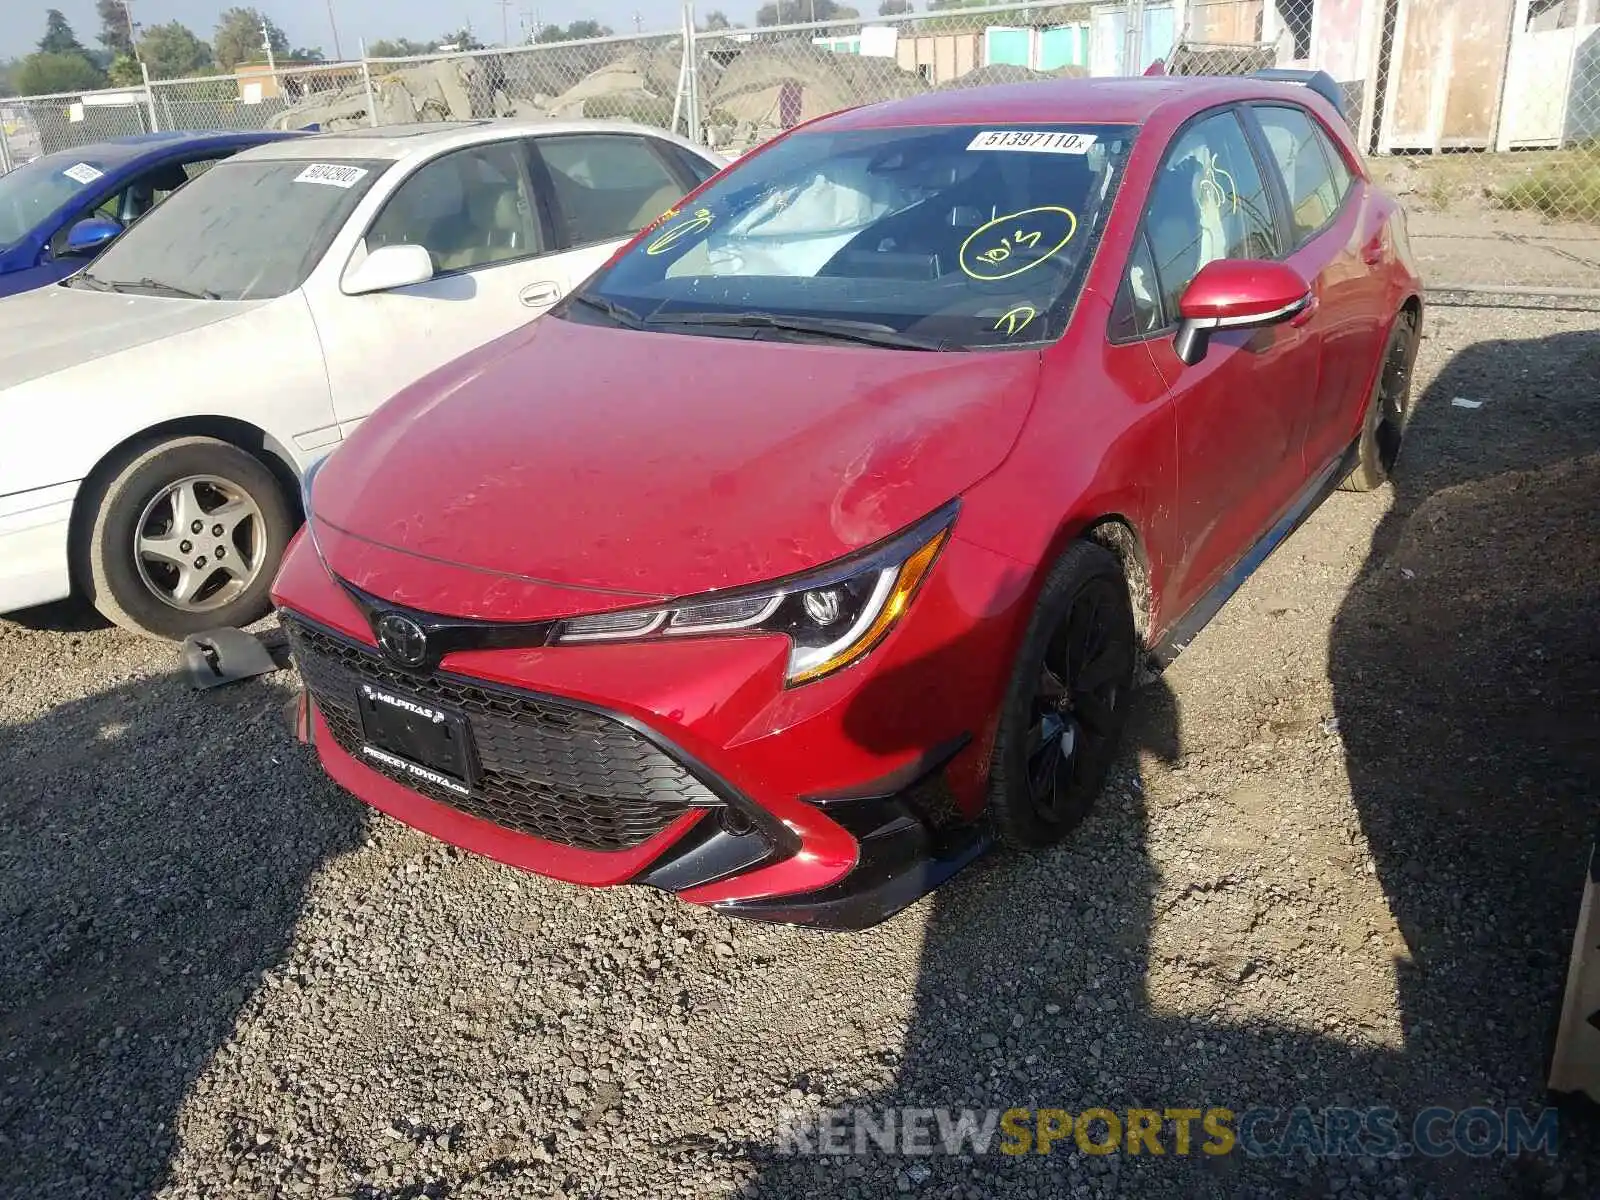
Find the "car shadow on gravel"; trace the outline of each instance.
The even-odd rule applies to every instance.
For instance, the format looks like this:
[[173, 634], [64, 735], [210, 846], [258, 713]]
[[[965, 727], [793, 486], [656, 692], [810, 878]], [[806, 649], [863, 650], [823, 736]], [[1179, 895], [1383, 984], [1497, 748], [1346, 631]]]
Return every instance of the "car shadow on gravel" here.
[[[1452, 357], [1420, 404], [1394, 484], [1393, 506], [1380, 523], [1360, 581], [1341, 605], [1330, 642], [1329, 671], [1351, 789], [1383, 892], [1405, 944], [1395, 963], [1405, 1068], [1419, 1103], [1543, 1105], [1543, 1086], [1596, 816], [1600, 773], [1600, 333], [1583, 330], [1527, 341], [1480, 341]], [[1563, 1149], [1588, 1176], [1587, 1195], [1600, 1185], [1592, 1115], [1568, 1114]], [[1476, 410], [1452, 403], [1457, 397], [1482, 403]]]
[[319, 864], [360, 844], [365, 823], [360, 807], [323, 782], [305, 756], [293, 754], [280, 725], [283, 690], [265, 682], [198, 695], [169, 675], [135, 680], [59, 707], [30, 723], [0, 727], [0, 1093], [0, 1194], [31, 1197], [145, 1197], [162, 1186], [175, 1145], [178, 1113], [205, 1065], [227, 1039], [288, 942]]
[[78, 597], [74, 597], [20, 611], [6, 614], [5, 620], [35, 631], [81, 633], [110, 628], [112, 623], [88, 602]]
[[[1402, 1141], [1416, 1114], [1433, 1105], [1543, 1108], [1548, 1029], [1558, 1005], [1594, 813], [1600, 674], [1596, 517], [1600, 480], [1600, 335], [1582, 332], [1523, 342], [1480, 342], [1455, 357], [1421, 400], [1394, 496], [1360, 578], [1341, 605], [1328, 646], [1334, 710], [1358, 817], [1336, 871], [1364, 878], [1367, 853], [1404, 942], [1369, 1020], [1308, 989], [1289, 955], [1254, 955], [1265, 930], [1304, 920], [1287, 934], [1305, 952], [1360, 968], [1367, 929], [1341, 930], [1310, 874], [1281, 891], [1248, 870], [1205, 877], [1205, 849], [1221, 838], [1258, 856], [1288, 853], [1223, 796], [1146, 798], [1139, 763], [1178, 761], [1205, 748], [1182, 745], [1180, 699], [1162, 682], [1144, 690], [1132, 711], [1127, 749], [1097, 812], [1067, 845], [1037, 856], [994, 856], [937, 894], [924, 936], [914, 1009], [891, 1082], [874, 1092], [819, 1097], [824, 1106], [856, 1106], [880, 1126], [886, 1110], [1056, 1108], [1150, 1109], [1392, 1107]], [[1565, 1127], [1561, 1156], [1322, 1157], [1205, 1153], [1198, 1119], [1187, 1155], [1167, 1122], [1163, 1154], [1083, 1154], [1069, 1132], [1050, 1153], [958, 1155], [886, 1153], [798, 1154], [784, 1136], [748, 1152], [757, 1169], [740, 1196], [872, 1198], [900, 1194], [947, 1198], [1094, 1196], [1588, 1196], [1600, 1185], [1600, 1159], [1591, 1136]], [[1175, 896], [1146, 850], [1154, 804], [1162, 804], [1163, 850], [1199, 879]], [[1252, 1129], [1269, 1146], [1285, 1129], [1281, 1116]], [[1244, 1017], [1228, 1001], [1248, 987], [1257, 996]], [[1266, 796], [1274, 820], [1296, 797]], [[1190, 854], [1173, 825], [1193, 820]], [[1476, 411], [1451, 405], [1456, 395], [1483, 399]], [[1336, 497], [1334, 504], [1384, 503], [1376, 497]], [[815, 1125], [795, 1126], [817, 1152]]]

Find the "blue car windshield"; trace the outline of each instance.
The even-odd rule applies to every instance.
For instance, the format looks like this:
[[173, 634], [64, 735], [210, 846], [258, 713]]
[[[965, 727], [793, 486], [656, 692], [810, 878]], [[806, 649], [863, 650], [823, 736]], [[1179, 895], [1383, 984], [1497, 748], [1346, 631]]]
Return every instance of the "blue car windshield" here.
[[105, 163], [77, 157], [68, 152], [49, 155], [22, 165], [0, 176], [0, 248], [10, 247], [23, 240], [42, 221], [102, 177], [108, 169]]
[[913, 348], [969, 349], [1015, 347], [1055, 338], [1065, 323], [1096, 244], [1136, 131], [1123, 125], [1036, 124], [1024, 126], [961, 125], [799, 132], [731, 167], [694, 199], [667, 213], [561, 312], [568, 318], [712, 336], [844, 336]]

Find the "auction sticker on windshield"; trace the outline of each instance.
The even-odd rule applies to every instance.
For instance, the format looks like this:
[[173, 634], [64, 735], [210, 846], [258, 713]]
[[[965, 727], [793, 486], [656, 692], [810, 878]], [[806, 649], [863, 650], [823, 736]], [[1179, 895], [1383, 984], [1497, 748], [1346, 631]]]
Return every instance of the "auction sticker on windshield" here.
[[62, 171], [64, 176], [84, 185], [92, 183], [103, 176], [103, 172], [90, 164], [86, 163], [79, 163]]
[[967, 146], [968, 151], [1010, 151], [1084, 155], [1096, 141], [1095, 135], [1057, 131], [989, 130], [979, 132]]
[[320, 163], [312, 163], [294, 178], [294, 182], [319, 184], [347, 188], [351, 187], [368, 173], [368, 168]]

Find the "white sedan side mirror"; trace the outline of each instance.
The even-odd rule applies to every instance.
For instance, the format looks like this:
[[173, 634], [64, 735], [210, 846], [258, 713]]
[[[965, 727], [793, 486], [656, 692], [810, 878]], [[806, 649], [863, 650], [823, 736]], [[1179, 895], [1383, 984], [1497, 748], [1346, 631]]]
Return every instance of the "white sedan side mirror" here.
[[342, 290], [350, 296], [387, 291], [428, 281], [434, 274], [431, 256], [423, 246], [411, 244], [390, 244], [373, 249], [360, 264], [346, 274]]

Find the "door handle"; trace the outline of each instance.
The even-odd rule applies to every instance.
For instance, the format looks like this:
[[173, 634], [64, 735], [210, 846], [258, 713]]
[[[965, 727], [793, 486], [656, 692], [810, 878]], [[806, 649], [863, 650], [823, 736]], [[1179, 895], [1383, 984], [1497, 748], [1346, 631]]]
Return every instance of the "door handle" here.
[[561, 296], [561, 289], [558, 284], [551, 282], [542, 282], [529, 285], [519, 293], [519, 299], [524, 306], [535, 307], [555, 303]]

